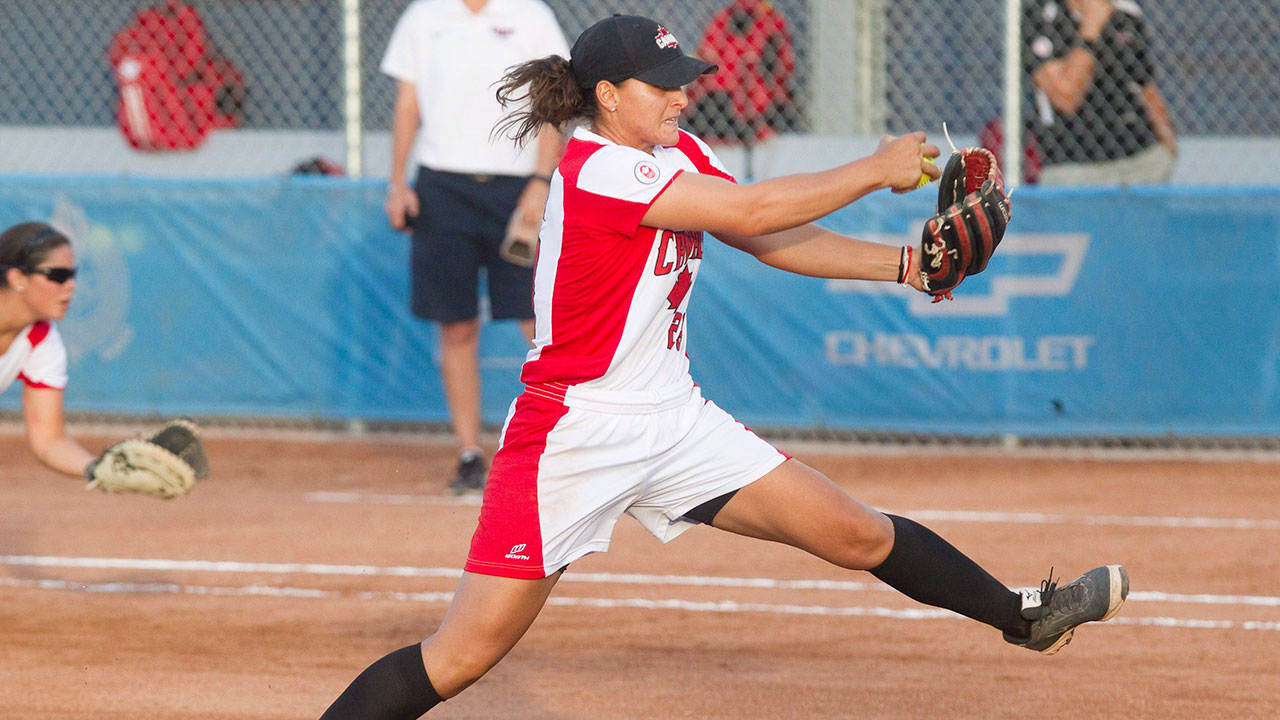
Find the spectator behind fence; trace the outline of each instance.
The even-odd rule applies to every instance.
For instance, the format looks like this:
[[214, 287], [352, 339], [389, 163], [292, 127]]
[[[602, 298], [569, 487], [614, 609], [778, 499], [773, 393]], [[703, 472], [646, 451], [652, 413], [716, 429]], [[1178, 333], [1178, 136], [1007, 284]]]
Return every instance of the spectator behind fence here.
[[689, 130], [710, 141], [752, 143], [766, 139], [776, 133], [796, 129], [801, 120], [795, 101], [795, 55], [789, 25], [784, 15], [765, 0], [732, 0], [717, 11], [707, 23], [697, 52], [698, 56], [718, 66], [715, 71], [694, 81], [687, 90], [691, 108], [685, 113]]
[[[459, 450], [459, 464], [449, 490], [456, 495], [482, 491], [488, 470], [478, 442], [481, 424], [478, 355], [478, 279], [480, 267], [486, 268], [490, 312], [493, 319], [517, 319], [527, 339], [533, 337], [532, 270], [498, 256], [510, 220], [524, 225], [535, 238], [564, 141], [554, 128], [543, 127], [533, 152], [522, 151], [509, 139], [490, 135], [503, 113], [494, 91], [507, 68], [538, 57], [567, 54], [568, 48], [553, 12], [539, 0], [416, 0], [407, 7], [395, 27], [380, 68], [399, 82], [393, 118], [392, 168], [385, 211], [396, 229], [412, 229], [411, 269], [413, 314], [440, 324], [440, 371]], [[416, 136], [417, 179], [410, 189], [406, 175]]]
[[239, 127], [243, 123], [246, 99], [245, 82], [239, 70], [217, 47], [206, 31], [203, 18], [195, 7], [175, 0], [137, 10], [127, 25], [114, 35], [107, 51], [118, 83], [117, 124], [126, 141], [135, 149], [150, 152], [189, 150], [200, 146], [214, 129]]
[[1035, 130], [1046, 164], [1038, 181], [1047, 185], [1126, 184], [1166, 183], [1170, 178], [1178, 149], [1165, 100], [1156, 83], [1142, 10], [1134, 0], [1027, 0], [1023, 27], [1025, 64], [1033, 82]]

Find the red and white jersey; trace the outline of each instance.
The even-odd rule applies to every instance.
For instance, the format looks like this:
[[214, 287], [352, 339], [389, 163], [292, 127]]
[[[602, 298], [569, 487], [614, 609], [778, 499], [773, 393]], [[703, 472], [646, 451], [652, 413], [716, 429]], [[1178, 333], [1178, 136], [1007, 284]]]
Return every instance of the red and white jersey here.
[[692, 387], [686, 350], [688, 329], [685, 314], [702, 258], [703, 233], [642, 226], [641, 221], [648, 209], [681, 171], [711, 174], [736, 182], [705, 142], [681, 130], [677, 145], [655, 147], [652, 155], [637, 149], [618, 145], [583, 128], [576, 129], [552, 182], [541, 232], [534, 291], [537, 333], [521, 374], [529, 392], [564, 401], [576, 396], [634, 402], [640, 393], [660, 393]]
[[59, 332], [51, 322], [38, 321], [22, 329], [0, 358], [0, 393], [8, 388], [15, 379], [20, 379], [30, 387], [64, 389], [67, 382], [67, 353]]

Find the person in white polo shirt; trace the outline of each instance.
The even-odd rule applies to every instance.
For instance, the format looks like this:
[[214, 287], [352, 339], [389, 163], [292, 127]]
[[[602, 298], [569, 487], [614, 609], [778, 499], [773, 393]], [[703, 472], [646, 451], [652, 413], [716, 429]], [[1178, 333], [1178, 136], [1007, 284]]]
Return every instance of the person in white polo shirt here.
[[[547, 126], [527, 149], [491, 132], [504, 113], [495, 96], [496, 84], [510, 67], [538, 57], [567, 54], [567, 43], [551, 9], [539, 0], [415, 0], [405, 10], [393, 31], [380, 68], [398, 82], [393, 119], [392, 164], [386, 206], [389, 221], [395, 229], [412, 229], [411, 269], [413, 313], [440, 326], [440, 371], [459, 452], [458, 470], [449, 487], [455, 495], [482, 491], [488, 470], [479, 443], [481, 424], [478, 354], [479, 318], [478, 293], [480, 267], [486, 269], [490, 316], [494, 319], [517, 319], [527, 339], [533, 336], [532, 268], [504, 260], [499, 251], [510, 220], [515, 216], [526, 234], [536, 237], [553, 174], [565, 144], [558, 130]], [[418, 167], [413, 188], [407, 183], [410, 157]]]
[[54, 321], [64, 317], [76, 287], [74, 255], [68, 238], [45, 223], [27, 222], [13, 226], [0, 234], [0, 393], [17, 381], [23, 382], [22, 404], [27, 436], [31, 449], [40, 461], [51, 468], [71, 476], [83, 476], [95, 456], [66, 434], [64, 422], [63, 392], [67, 382], [67, 352]]

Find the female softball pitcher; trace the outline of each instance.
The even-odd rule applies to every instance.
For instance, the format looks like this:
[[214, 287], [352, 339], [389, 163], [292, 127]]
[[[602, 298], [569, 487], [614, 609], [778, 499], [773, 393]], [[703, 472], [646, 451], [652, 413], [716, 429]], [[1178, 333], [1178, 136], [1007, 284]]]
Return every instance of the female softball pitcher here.
[[0, 234], [0, 393], [19, 378], [24, 382], [22, 404], [27, 438], [34, 454], [46, 465], [67, 475], [81, 476], [96, 457], [65, 433], [63, 391], [67, 382], [67, 356], [65, 346], [53, 321], [64, 317], [76, 287], [73, 250], [66, 236], [44, 223], [28, 222], [13, 226]]
[[523, 105], [504, 125], [523, 143], [545, 122], [561, 128], [580, 120], [555, 175], [541, 233], [535, 280], [536, 338], [521, 374], [527, 389], [512, 403], [462, 578], [440, 628], [424, 642], [390, 653], [366, 668], [322, 716], [329, 720], [413, 719], [477, 681], [511, 649], [533, 622], [567, 564], [589, 553], [607, 550], [614, 523], [626, 512], [665, 542], [698, 522], [744, 536], [787, 543], [847, 569], [865, 570], [915, 600], [959, 613], [1000, 630], [1009, 642], [1049, 655], [1065, 645], [1078, 625], [1114, 616], [1127, 595], [1128, 577], [1119, 565], [1098, 567], [1062, 588], [1048, 579], [1038, 591], [1013, 592], [932, 531], [908, 519], [878, 512], [846, 494], [825, 476], [778, 451], [704, 397], [689, 375], [685, 343], [688, 295], [700, 267], [704, 231], [772, 266], [808, 276], [907, 282], [921, 290], [916, 256], [902, 269], [903, 248], [855, 240], [808, 224], [878, 189], [912, 190], [923, 174], [939, 177], [932, 160], [940, 151], [920, 133], [882, 140], [875, 154], [827, 171], [737, 185], [705, 143], [678, 128], [686, 84], [715, 67], [681, 52], [676, 38], [652, 19], [616, 15], [583, 31], [566, 60], [555, 55], [518, 66], [507, 75], [499, 97]]

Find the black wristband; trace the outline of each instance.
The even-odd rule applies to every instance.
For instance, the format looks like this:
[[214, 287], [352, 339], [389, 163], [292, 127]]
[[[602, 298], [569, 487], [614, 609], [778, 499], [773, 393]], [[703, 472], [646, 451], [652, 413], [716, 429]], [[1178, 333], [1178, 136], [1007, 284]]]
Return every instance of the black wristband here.
[[542, 181], [549, 185], [552, 183], [552, 177], [549, 175], [533, 174], [530, 179], [534, 179]]

